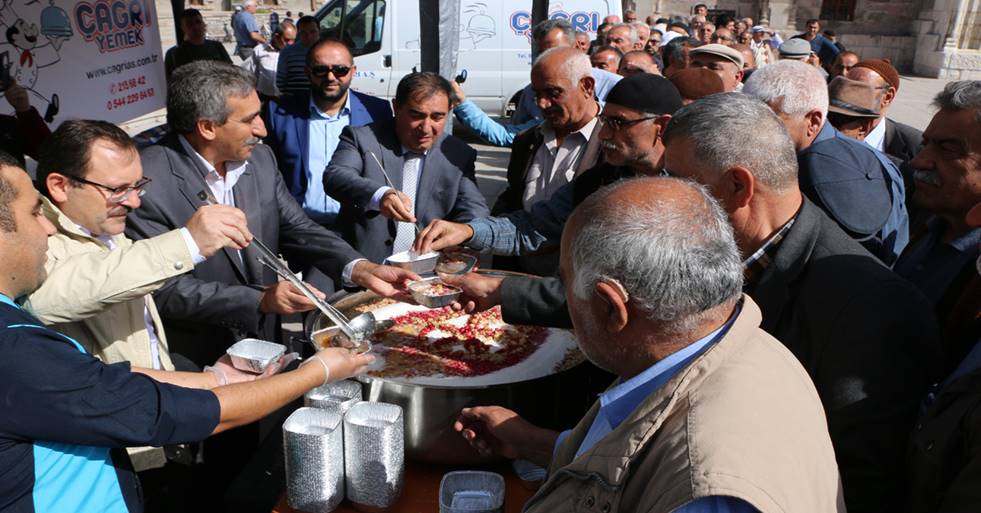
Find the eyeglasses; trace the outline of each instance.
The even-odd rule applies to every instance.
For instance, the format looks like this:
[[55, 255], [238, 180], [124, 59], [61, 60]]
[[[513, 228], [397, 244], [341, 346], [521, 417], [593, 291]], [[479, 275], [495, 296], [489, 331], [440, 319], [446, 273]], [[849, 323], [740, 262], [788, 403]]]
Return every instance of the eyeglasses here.
[[153, 180], [148, 177], [142, 177], [139, 181], [132, 185], [126, 185], [113, 188], [78, 177], [69, 177], [70, 179], [80, 183], [94, 186], [102, 190], [108, 191], [110, 193], [107, 199], [108, 202], [116, 204], [121, 203], [126, 200], [132, 192], [136, 192], [137, 197], [143, 197], [146, 192], [144, 187]]
[[630, 127], [640, 122], [655, 119], [659, 116], [652, 116], [629, 120], [618, 117], [608, 116], [600, 113], [599, 117], [603, 123], [618, 131], [625, 127]]
[[311, 74], [316, 77], [321, 78], [327, 77], [330, 72], [337, 78], [341, 78], [347, 76], [350, 72], [352, 68], [350, 66], [340, 65], [315, 65], [317, 66], [310, 66]]

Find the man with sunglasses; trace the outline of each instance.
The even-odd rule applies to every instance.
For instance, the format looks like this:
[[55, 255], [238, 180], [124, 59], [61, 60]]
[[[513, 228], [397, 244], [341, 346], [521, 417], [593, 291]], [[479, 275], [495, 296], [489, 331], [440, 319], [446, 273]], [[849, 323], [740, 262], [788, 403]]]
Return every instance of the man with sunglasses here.
[[[175, 369], [156, 307], [150, 294], [172, 277], [192, 270], [195, 266], [191, 255], [197, 252], [208, 258], [223, 247], [242, 248], [248, 236], [244, 214], [236, 208], [220, 206], [202, 208], [183, 228], [135, 243], [123, 235], [127, 213], [139, 207], [145, 186], [150, 180], [144, 176], [136, 146], [126, 133], [114, 125], [103, 121], [69, 120], [59, 126], [42, 148], [38, 168], [38, 186], [46, 198], [42, 212], [58, 231], [49, 238], [46, 266], [49, 279], [29, 296], [30, 307], [37, 317], [60, 332], [84, 343], [88, 351], [107, 363], [128, 361], [135, 367], [171, 371]], [[131, 455], [136, 470], [158, 467], [165, 462], [162, 449], [132, 449]]]
[[[305, 74], [310, 84], [309, 93], [288, 95], [269, 102], [264, 111], [268, 134], [263, 141], [273, 149], [280, 170], [290, 192], [311, 219], [326, 227], [332, 227], [340, 210], [340, 203], [324, 192], [323, 174], [339, 143], [341, 131], [347, 126], [362, 126], [377, 122], [389, 123], [393, 116], [387, 101], [369, 95], [349, 90], [357, 69], [349, 49], [340, 41], [325, 39], [314, 44], [306, 56]], [[323, 291], [333, 291], [332, 281], [315, 268], [304, 269], [305, 278]]]

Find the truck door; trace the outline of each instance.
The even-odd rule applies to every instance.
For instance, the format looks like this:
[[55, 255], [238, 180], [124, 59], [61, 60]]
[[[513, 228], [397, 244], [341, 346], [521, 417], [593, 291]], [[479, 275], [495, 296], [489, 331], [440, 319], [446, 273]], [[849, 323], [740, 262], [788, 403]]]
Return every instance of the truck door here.
[[334, 0], [315, 14], [319, 21], [321, 38], [337, 39], [345, 42], [351, 50], [358, 70], [352, 82], [352, 88], [360, 92], [382, 97], [387, 96], [391, 72], [391, 35], [389, 30], [391, 23], [389, 13], [392, 8], [391, 3], [385, 0]]

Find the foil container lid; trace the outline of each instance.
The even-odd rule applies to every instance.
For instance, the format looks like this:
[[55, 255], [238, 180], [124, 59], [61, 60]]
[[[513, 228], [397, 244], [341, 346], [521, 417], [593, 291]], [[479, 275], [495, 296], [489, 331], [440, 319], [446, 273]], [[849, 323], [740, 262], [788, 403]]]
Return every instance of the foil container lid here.
[[313, 408], [299, 408], [287, 418], [283, 425], [287, 494], [288, 504], [294, 509], [311, 512], [328, 512], [336, 508], [344, 498], [344, 447], [342, 435], [342, 417], [339, 413]]
[[227, 353], [231, 358], [233, 366], [239, 370], [256, 373], [263, 373], [267, 366], [285, 353], [286, 347], [280, 344], [252, 338], [247, 338], [238, 341], [227, 349]]
[[385, 508], [393, 505], [400, 495], [404, 481], [404, 437], [403, 414], [401, 407], [392, 404], [372, 402], [361, 402], [351, 407], [344, 416], [344, 441], [347, 496], [353, 503], [374, 508]]

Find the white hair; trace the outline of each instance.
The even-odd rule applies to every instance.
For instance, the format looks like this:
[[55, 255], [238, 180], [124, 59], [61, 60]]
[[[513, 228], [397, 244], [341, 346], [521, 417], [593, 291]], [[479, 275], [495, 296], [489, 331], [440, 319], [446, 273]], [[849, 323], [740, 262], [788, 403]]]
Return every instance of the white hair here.
[[782, 60], [756, 70], [745, 84], [742, 92], [763, 101], [776, 111], [793, 116], [802, 116], [814, 110], [820, 111], [825, 120], [827, 116], [829, 99], [827, 83], [815, 66], [798, 61]]
[[257, 7], [257, 0], [244, 0], [241, 4], [242, 9], [244, 9], [250, 6], [251, 5], [256, 5]]
[[[577, 298], [586, 299], [593, 293], [596, 283], [602, 280], [616, 280], [625, 289], [630, 299], [650, 319], [664, 323], [666, 331], [682, 333], [696, 326], [704, 313], [739, 297], [743, 282], [742, 264], [727, 215], [703, 186], [688, 180], [664, 177], [648, 177], [622, 181], [603, 188], [586, 199], [576, 210], [578, 230], [571, 241], [570, 248], [574, 272], [571, 288]], [[621, 188], [639, 180], [651, 182], [676, 181], [693, 191], [701, 200], [691, 201], [690, 196], [679, 198], [654, 197], [642, 202], [611, 208], [609, 198]]]
[[611, 27], [610, 31], [620, 28], [624, 28], [628, 29], [628, 33], [627, 37], [630, 41], [632, 45], [639, 41], [639, 36], [636, 29], [632, 23], [617, 23]]
[[[563, 60], [561, 67], [562, 71], [573, 86], [579, 85], [580, 80], [588, 76], [592, 76], [592, 67], [588, 56], [584, 53], [580, 51], [569, 52], [571, 55]], [[545, 59], [549, 58], [557, 53], [568, 51], [571, 47], [557, 47], [546, 50], [539, 55], [534, 62], [533, 67], [539, 66]]]

